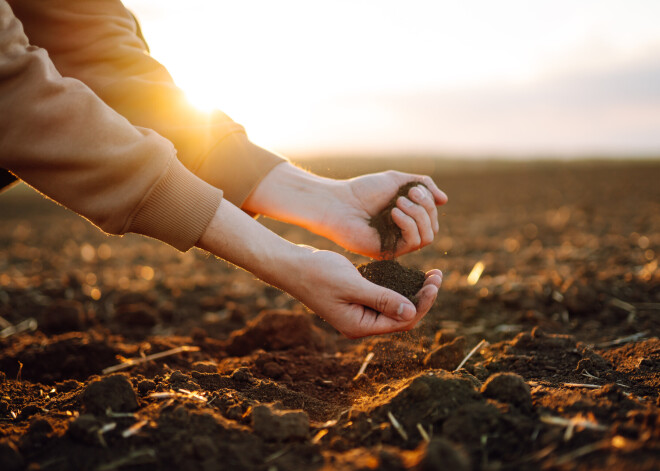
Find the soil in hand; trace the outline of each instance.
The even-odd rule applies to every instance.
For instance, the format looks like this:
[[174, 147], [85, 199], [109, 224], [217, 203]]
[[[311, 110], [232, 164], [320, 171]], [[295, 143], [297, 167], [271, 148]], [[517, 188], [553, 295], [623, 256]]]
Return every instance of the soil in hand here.
[[397, 199], [401, 196], [407, 196], [410, 189], [418, 185], [426, 187], [423, 183], [412, 181], [401, 186], [396, 194], [381, 211], [369, 220], [369, 226], [375, 228], [379, 234], [381, 242], [381, 255], [387, 259], [393, 259], [396, 252], [396, 248], [402, 237], [401, 229], [394, 223], [391, 214], [392, 209], [396, 206]]
[[361, 275], [368, 280], [374, 283], [397, 292], [408, 298], [413, 302], [417, 302], [416, 295], [422, 287], [425, 279], [425, 275], [422, 271], [405, 267], [393, 260], [381, 260], [360, 265], [357, 268]]

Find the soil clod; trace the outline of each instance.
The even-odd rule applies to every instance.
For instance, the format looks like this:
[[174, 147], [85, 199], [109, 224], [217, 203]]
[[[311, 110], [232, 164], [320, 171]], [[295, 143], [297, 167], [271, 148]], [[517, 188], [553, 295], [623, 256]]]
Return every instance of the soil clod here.
[[267, 405], [259, 405], [252, 410], [252, 423], [254, 431], [266, 440], [271, 440], [284, 441], [292, 439], [304, 439], [308, 437], [309, 433], [309, 419], [306, 413], [300, 410], [296, 411], [279, 411]]
[[532, 406], [532, 398], [529, 387], [525, 382], [523, 378], [514, 373], [499, 373], [490, 377], [486, 382], [481, 389], [482, 394], [486, 397], [494, 399], [506, 403], [510, 403], [525, 411], [531, 410]]
[[371, 282], [395, 291], [410, 299], [412, 302], [416, 302], [416, 296], [423, 286], [425, 279], [425, 273], [419, 270], [404, 267], [394, 260], [380, 260], [361, 265], [357, 267], [362, 276]]
[[138, 408], [137, 396], [130, 382], [127, 377], [121, 374], [116, 374], [91, 382], [87, 387], [82, 394], [82, 402], [85, 409], [91, 413], [96, 414], [104, 414], [108, 408], [114, 412], [127, 412], [132, 411]]

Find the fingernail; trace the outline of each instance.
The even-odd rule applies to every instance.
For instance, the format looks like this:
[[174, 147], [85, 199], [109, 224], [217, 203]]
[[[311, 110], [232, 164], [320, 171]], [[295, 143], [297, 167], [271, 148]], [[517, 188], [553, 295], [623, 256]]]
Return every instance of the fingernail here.
[[408, 199], [404, 197], [400, 197], [400, 200], [402, 204], [406, 207], [409, 207], [413, 206], [413, 203]]
[[397, 314], [402, 321], [408, 321], [413, 319], [416, 313], [416, 311], [410, 306], [404, 303], [401, 303], [397, 311]]

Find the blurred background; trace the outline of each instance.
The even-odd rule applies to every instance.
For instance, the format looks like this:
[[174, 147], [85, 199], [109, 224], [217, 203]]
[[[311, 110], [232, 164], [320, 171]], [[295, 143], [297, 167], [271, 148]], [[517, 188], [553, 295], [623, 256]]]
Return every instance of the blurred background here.
[[153, 55], [165, 65], [193, 103], [204, 109], [219, 108], [245, 126], [253, 142], [290, 156], [400, 155], [495, 158], [657, 157], [660, 153], [660, 2], [651, 0], [507, 1], [470, 0], [466, 1], [412, 0], [407, 2], [378, 0], [337, 0], [329, 2], [251, 0], [238, 2], [154, 0], [126, 0], [124, 4], [138, 16]]

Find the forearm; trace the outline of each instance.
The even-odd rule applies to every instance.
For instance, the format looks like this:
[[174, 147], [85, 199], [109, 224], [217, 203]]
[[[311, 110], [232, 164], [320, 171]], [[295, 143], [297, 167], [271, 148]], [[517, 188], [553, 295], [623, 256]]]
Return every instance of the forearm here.
[[255, 213], [262, 214], [281, 221], [297, 225], [308, 229], [317, 232], [330, 205], [337, 200], [346, 189], [340, 181], [318, 176], [301, 169], [287, 162], [278, 165], [266, 175], [242, 206], [245, 210]]
[[250, 272], [260, 279], [281, 289], [291, 292], [295, 291], [295, 287], [300, 285], [301, 264], [311, 249], [307, 247], [295, 245], [280, 237], [250, 217], [227, 200], [223, 200], [219, 206], [209, 225], [206, 229], [197, 243], [198, 247], [211, 253]]

